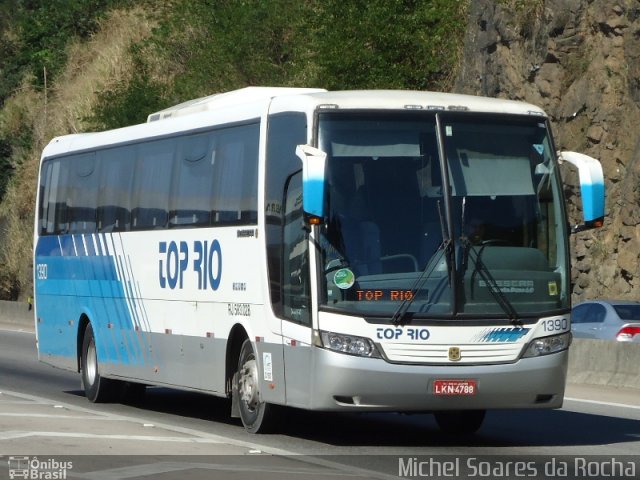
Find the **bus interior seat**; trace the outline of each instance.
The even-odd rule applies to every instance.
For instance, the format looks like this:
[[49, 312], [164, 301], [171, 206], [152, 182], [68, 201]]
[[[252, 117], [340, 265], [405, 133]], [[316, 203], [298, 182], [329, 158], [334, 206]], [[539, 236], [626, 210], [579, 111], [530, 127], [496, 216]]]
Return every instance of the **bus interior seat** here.
[[377, 274], [382, 272], [380, 237], [380, 227], [373, 221], [364, 190], [361, 186], [353, 194], [341, 221], [343, 239], [345, 244], [345, 252], [359, 274]]
[[356, 186], [356, 165], [361, 165], [362, 159], [341, 159], [333, 164], [331, 181], [331, 193], [329, 200], [332, 221], [337, 222], [341, 236], [340, 242], [347, 260], [356, 275], [364, 275], [382, 273], [380, 241], [380, 229], [373, 220], [364, 186]]
[[[422, 227], [419, 220], [419, 212], [406, 206], [411, 205], [416, 205], [420, 198], [420, 195], [415, 168], [398, 168], [397, 163], [414, 162], [413, 158], [399, 157], [393, 161], [387, 159], [383, 162], [369, 161], [365, 172], [367, 190], [370, 194], [368, 198], [368, 203], [371, 207], [373, 219], [380, 229], [381, 252], [383, 257], [398, 258], [405, 256], [410, 256], [416, 259], [420, 258], [420, 236]], [[407, 261], [385, 262], [385, 271], [391, 272], [406, 269]], [[387, 191], [392, 193], [383, 197], [374, 193], [378, 191]]]
[[70, 227], [70, 231], [78, 233], [93, 233], [96, 229], [96, 212], [95, 208], [69, 207]]
[[442, 222], [439, 211], [438, 202], [439, 197], [432, 197], [424, 196], [422, 202], [422, 235], [421, 239], [419, 261], [421, 268], [425, 267], [442, 242]]
[[485, 266], [491, 270], [512, 270], [516, 264], [518, 270], [527, 271], [551, 271], [544, 252], [536, 248], [526, 247], [502, 246], [484, 246], [479, 248], [481, 252], [481, 259]]
[[382, 268], [379, 237], [380, 233], [378, 226], [374, 223], [370, 221], [361, 221], [345, 219], [341, 226], [341, 231], [344, 244], [344, 252], [350, 265], [356, 275], [365, 275], [378, 274], [382, 272]]
[[106, 233], [114, 231], [123, 231], [127, 230], [129, 226], [130, 213], [127, 208], [110, 205], [106, 206], [98, 207], [97, 211], [98, 225], [98, 231]]

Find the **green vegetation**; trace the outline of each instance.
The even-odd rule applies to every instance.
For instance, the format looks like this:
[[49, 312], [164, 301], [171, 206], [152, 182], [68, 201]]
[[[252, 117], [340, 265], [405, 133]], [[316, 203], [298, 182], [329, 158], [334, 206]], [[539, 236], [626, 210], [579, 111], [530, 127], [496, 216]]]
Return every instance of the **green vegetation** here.
[[109, 91], [102, 92], [90, 123], [97, 129], [111, 128], [145, 120], [150, 111], [190, 99], [249, 85], [306, 86], [333, 89], [384, 88], [445, 90], [449, 88], [457, 65], [465, 27], [467, 0], [408, 1], [404, 0], [313, 1], [285, 0], [206, 1], [175, 0], [169, 9], [158, 13], [159, 22], [153, 36], [135, 47], [132, 53], [138, 66], [135, 77]]
[[[54, 80], [65, 67], [67, 59], [67, 48], [70, 42], [76, 39], [85, 40], [98, 30], [100, 19], [107, 10], [119, 5], [126, 5], [128, 0], [0, 0], [0, 107], [4, 107], [6, 100], [23, 88], [25, 81], [40, 90], [44, 89], [47, 78]], [[2, 198], [12, 172], [21, 161], [21, 153], [33, 143], [32, 125], [25, 123], [8, 127], [4, 114], [0, 111], [0, 199]]]
[[186, 100], [251, 85], [324, 87], [330, 89], [388, 88], [447, 90], [451, 88], [463, 42], [469, 0], [240, 0], [172, 0], [168, 2], [120, 0], [0, 0], [0, 245], [0, 298], [27, 297], [31, 288], [31, 236], [38, 158], [43, 147], [54, 136], [75, 132], [114, 128], [145, 121], [149, 113]]
[[464, 3], [445, 0], [434, 0], [429, 2], [394, 0], [363, 0], [357, 1], [327, 0], [321, 2], [323, 11], [315, 27], [312, 40], [319, 70], [319, 77], [329, 89], [362, 88], [440, 89], [449, 87], [451, 75], [458, 61], [458, 52], [465, 26]]
[[34, 83], [40, 87], [44, 86], [44, 70], [54, 78], [64, 67], [66, 60], [66, 49], [70, 40], [74, 38], [86, 39], [98, 29], [100, 17], [110, 8], [128, 3], [121, 0], [3, 0], [0, 4], [0, 72], [0, 104], [20, 85], [25, 75], [29, 75]]

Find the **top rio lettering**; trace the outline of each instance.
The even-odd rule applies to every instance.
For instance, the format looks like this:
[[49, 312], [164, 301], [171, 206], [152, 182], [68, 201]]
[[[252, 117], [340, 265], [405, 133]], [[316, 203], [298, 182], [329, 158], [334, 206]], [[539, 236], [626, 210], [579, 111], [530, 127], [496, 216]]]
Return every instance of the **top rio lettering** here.
[[357, 290], [356, 292], [358, 301], [367, 301], [371, 302], [380, 301], [400, 301], [411, 300], [414, 294], [411, 290]]
[[159, 242], [159, 288], [182, 289], [184, 285], [184, 276], [189, 267], [190, 261], [197, 280], [197, 289], [202, 290], [211, 289], [215, 291], [219, 288], [222, 274], [222, 256], [220, 244], [217, 239], [212, 241], [194, 241], [190, 248], [189, 244], [184, 241]]

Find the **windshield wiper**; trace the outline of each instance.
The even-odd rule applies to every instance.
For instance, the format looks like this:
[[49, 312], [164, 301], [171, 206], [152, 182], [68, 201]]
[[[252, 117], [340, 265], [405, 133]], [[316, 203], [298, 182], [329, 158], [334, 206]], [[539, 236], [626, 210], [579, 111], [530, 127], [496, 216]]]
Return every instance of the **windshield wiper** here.
[[425, 282], [429, 279], [435, 268], [439, 263], [444, 253], [451, 249], [451, 240], [445, 240], [440, 245], [414, 283], [410, 290], [410, 295], [407, 295], [402, 302], [391, 318], [393, 325], [398, 326], [402, 324], [406, 316], [408, 310], [416, 297], [417, 292], [421, 289]]
[[468, 257], [472, 254], [476, 257], [472, 258], [474, 265], [474, 271], [471, 278], [471, 285], [473, 285], [474, 277], [477, 272], [480, 275], [486, 284], [489, 291], [499, 305], [508, 316], [510, 321], [514, 326], [521, 325], [519, 316], [513, 305], [501, 290], [492, 274], [481, 258], [485, 246], [481, 246], [477, 251], [465, 235], [460, 239], [463, 247], [463, 270]]
[[437, 202], [442, 238], [443, 240], [434, 253], [410, 290], [410, 295], [406, 296], [393, 315], [391, 320], [394, 325], [398, 326], [402, 324], [406, 316], [408, 310], [414, 301], [416, 294], [430, 277], [437, 265], [439, 264], [442, 254], [446, 254], [447, 271], [450, 285], [452, 281], [453, 257], [453, 245], [451, 240], [448, 236], [440, 201]]
[[475, 257], [473, 261], [475, 267], [471, 279], [471, 286], [473, 286], [474, 277], [476, 273], [480, 274], [496, 302], [508, 316], [510, 321], [514, 326], [521, 324], [518, 314], [512, 304], [501, 290], [491, 272], [481, 259], [482, 253], [486, 245], [481, 245], [478, 252], [472, 243], [464, 232], [465, 225], [466, 205], [466, 195], [462, 198], [460, 226], [462, 234], [460, 238], [460, 242], [463, 252], [461, 267], [461, 279], [466, 271], [467, 260], [472, 252]]

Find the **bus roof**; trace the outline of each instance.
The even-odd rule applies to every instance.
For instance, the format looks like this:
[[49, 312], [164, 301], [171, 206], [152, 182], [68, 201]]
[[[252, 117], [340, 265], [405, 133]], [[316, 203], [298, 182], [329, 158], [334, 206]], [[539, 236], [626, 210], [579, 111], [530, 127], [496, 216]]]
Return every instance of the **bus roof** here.
[[220, 93], [188, 101], [151, 114], [147, 117], [147, 122], [151, 122], [173, 117], [180, 116], [250, 103], [285, 95], [297, 95], [320, 92], [327, 92], [323, 89], [301, 88], [273, 87], [247, 87], [224, 93]]
[[540, 107], [521, 101], [475, 96], [471, 95], [421, 91], [383, 90], [357, 90], [355, 91], [339, 91], [308, 94], [318, 105], [328, 105], [338, 109], [404, 109], [466, 111], [471, 112], [515, 114], [532, 114], [546, 117], [545, 113]]
[[356, 108], [402, 109], [406, 108], [444, 110], [461, 110], [491, 113], [530, 114], [545, 115], [544, 111], [535, 105], [519, 101], [450, 93], [413, 91], [405, 90], [347, 90], [331, 92], [323, 89], [274, 87], [247, 87], [241, 89], [188, 101], [151, 114], [147, 119], [148, 122], [222, 108], [247, 104], [256, 101], [286, 96], [294, 96], [304, 101], [301, 97], [317, 105], [329, 105], [338, 108]]
[[421, 91], [389, 90], [361, 90], [329, 91], [322, 89], [276, 87], [247, 87], [241, 89], [191, 100], [154, 113], [148, 116], [148, 122], [210, 110], [245, 104], [261, 100], [285, 96], [295, 96], [301, 101], [303, 96], [309, 103], [331, 106], [335, 108], [374, 109], [425, 109], [462, 110], [492, 113], [529, 114], [547, 115], [539, 107], [525, 102], [469, 95]]
[[219, 113], [218, 122], [223, 118], [238, 119], [243, 115], [247, 118], [258, 118], [267, 110], [269, 101], [276, 99], [284, 105], [299, 111], [311, 111], [317, 108], [348, 109], [433, 110], [458, 111], [546, 116], [545, 112], [535, 105], [519, 101], [459, 94], [420, 91], [380, 90], [328, 91], [323, 89], [276, 87], [248, 87], [240, 89], [191, 100], [149, 115], [147, 123], [104, 132], [66, 135], [52, 139], [43, 151], [42, 158], [60, 155], [74, 151], [79, 151], [152, 137], [209, 126], [213, 120], [208, 115]]

